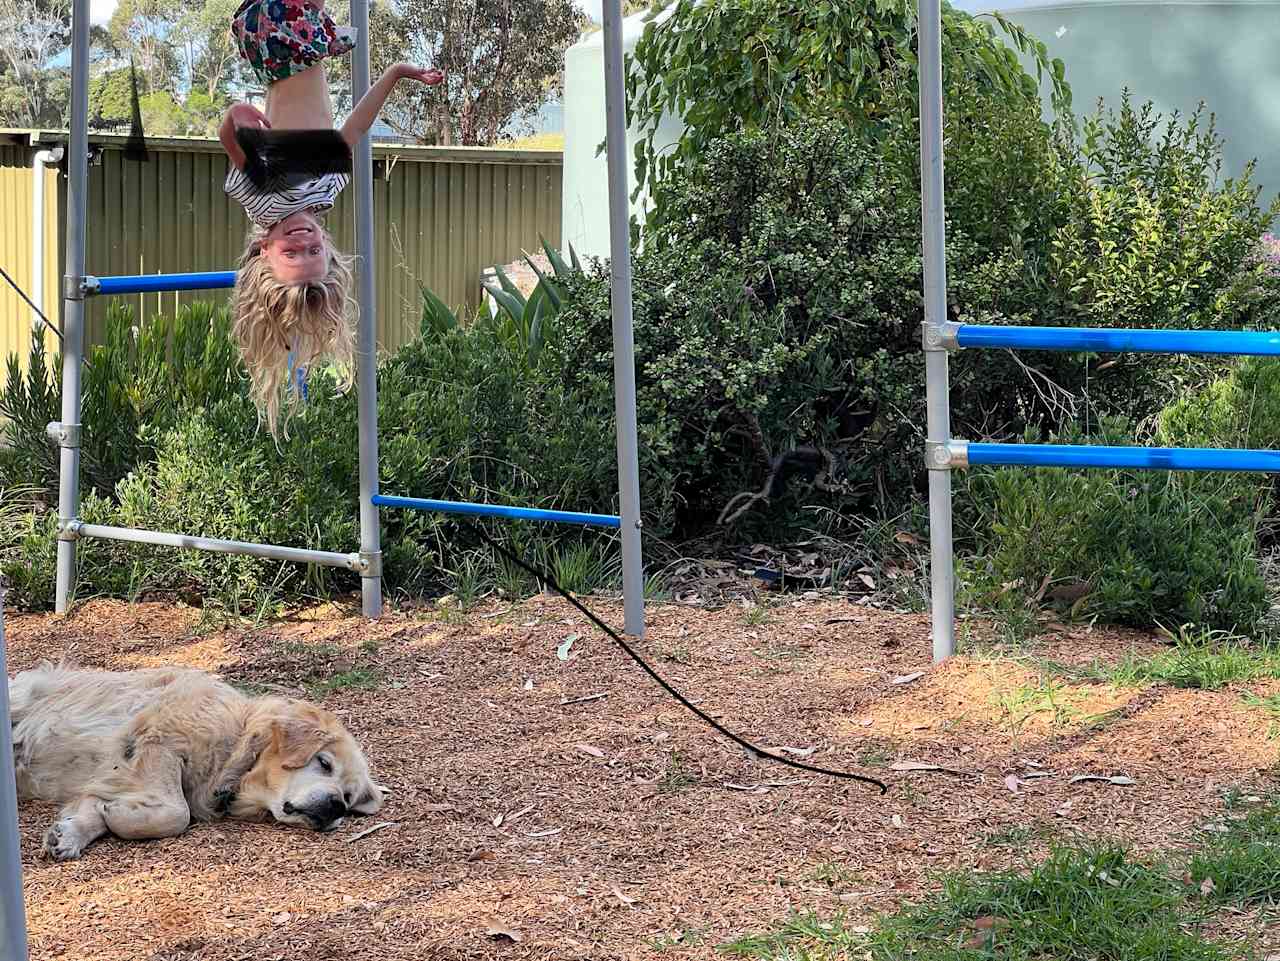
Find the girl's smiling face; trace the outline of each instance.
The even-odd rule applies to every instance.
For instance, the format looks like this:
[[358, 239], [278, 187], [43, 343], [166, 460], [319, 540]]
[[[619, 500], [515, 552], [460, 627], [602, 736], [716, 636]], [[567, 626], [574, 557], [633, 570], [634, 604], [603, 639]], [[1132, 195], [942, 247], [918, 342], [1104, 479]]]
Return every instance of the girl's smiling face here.
[[299, 211], [273, 226], [261, 243], [261, 254], [267, 261], [276, 279], [283, 284], [295, 285], [319, 281], [327, 272], [329, 253], [323, 233], [317, 220], [309, 211]]

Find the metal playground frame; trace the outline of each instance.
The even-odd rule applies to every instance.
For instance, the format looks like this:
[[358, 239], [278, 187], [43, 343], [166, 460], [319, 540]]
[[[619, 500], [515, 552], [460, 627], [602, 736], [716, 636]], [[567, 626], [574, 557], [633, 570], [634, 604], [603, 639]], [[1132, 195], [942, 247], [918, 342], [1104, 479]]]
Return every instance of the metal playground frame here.
[[948, 353], [958, 349], [1026, 349], [1089, 352], [1127, 352], [1280, 356], [1280, 332], [1067, 328], [958, 324], [947, 321], [940, 0], [919, 0], [920, 111], [925, 318], [923, 324], [927, 398], [926, 461], [929, 473], [931, 616], [934, 661], [941, 661], [954, 654], [954, 560], [952, 540], [951, 471], [973, 465], [1172, 470], [1280, 472], [1280, 451], [1203, 448], [1158, 448], [965, 442], [950, 436]]
[[[85, 299], [96, 296], [228, 288], [236, 283], [233, 271], [134, 276], [96, 277], [85, 273], [85, 244], [88, 152], [88, 1], [76, 0], [73, 5], [72, 82], [67, 227], [61, 422], [49, 424], [49, 435], [60, 446], [60, 468], [56, 611], [66, 612], [74, 582], [77, 539], [97, 538], [236, 554], [346, 568], [362, 576], [362, 612], [373, 619], [382, 613], [379, 506], [621, 528], [626, 632], [639, 636], [644, 631], [632, 321], [631, 267], [629, 241], [620, 0], [606, 0], [603, 6], [612, 271], [612, 296], [620, 517], [380, 496], [378, 478], [376, 371], [372, 149], [367, 135], [355, 149], [353, 179], [356, 204], [356, 239], [360, 264], [357, 296], [360, 306], [357, 348], [360, 546], [350, 553], [269, 545], [84, 523], [78, 516], [81, 400]], [[360, 39], [353, 55], [353, 100], [358, 101], [369, 88], [368, 0], [353, 0], [351, 21]]]
[[[364, 615], [378, 617], [382, 604], [378, 507], [407, 508], [621, 528], [626, 630], [636, 636], [644, 630], [634, 371], [620, 0], [604, 0], [604, 39], [620, 517], [381, 496], [378, 492], [373, 271], [372, 154], [368, 136], [355, 151], [357, 242], [361, 259], [358, 355], [360, 550], [354, 554], [298, 549], [86, 524], [77, 519], [84, 301], [89, 296], [159, 291], [227, 288], [235, 282], [232, 272], [97, 278], [84, 274], [88, 147], [87, 120], [88, 0], [73, 0], [72, 93], [67, 219], [62, 420], [49, 428], [61, 449], [56, 610], [65, 612], [73, 580], [76, 542], [81, 537], [108, 538], [346, 567], [362, 576]], [[948, 352], [963, 348], [990, 348], [1280, 355], [1280, 336], [1271, 333], [1113, 330], [964, 325], [947, 322], [943, 169], [940, 0], [920, 0], [919, 21], [922, 201], [925, 313], [923, 326], [928, 414], [925, 452], [929, 473], [933, 655], [939, 661], [954, 653], [954, 582], [951, 511], [951, 471], [971, 464], [1207, 470], [1280, 471], [1280, 451], [967, 443], [949, 436]], [[12, 748], [0, 745], [0, 947], [6, 960], [28, 958], [19, 860]], [[352, 0], [352, 19], [361, 39], [354, 56], [353, 93], [358, 100], [369, 86], [368, 0]], [[0, 721], [8, 715], [7, 688], [0, 692]], [[0, 604], [0, 665], [3, 669], [3, 608]]]
[[[88, 96], [89, 0], [72, 0], [72, 80], [69, 146], [63, 327], [62, 420], [49, 424], [49, 437], [60, 446], [60, 465], [56, 611], [66, 612], [74, 582], [77, 540], [98, 538], [186, 548], [348, 568], [362, 577], [362, 612], [371, 619], [382, 613], [379, 507], [404, 508], [620, 529], [623, 566], [624, 620], [626, 633], [639, 637], [644, 631], [643, 590], [632, 315], [632, 300], [621, 0], [603, 1], [608, 183], [610, 205], [612, 306], [620, 516], [381, 496], [378, 475], [372, 149], [368, 134], [353, 151], [357, 252], [359, 256], [357, 360], [360, 543], [358, 552], [340, 553], [89, 524], [78, 518], [85, 299], [93, 296], [228, 288], [234, 286], [234, 271], [95, 278], [85, 272], [88, 163]], [[6, 741], [0, 749], [0, 947], [5, 961], [28, 958], [19, 855], [12, 746]], [[353, 55], [353, 100], [358, 101], [369, 88], [368, 0], [353, 0], [350, 13], [359, 40]], [[0, 696], [0, 721], [8, 718], [7, 684]], [[3, 612], [0, 608], [0, 665], [3, 669]]]

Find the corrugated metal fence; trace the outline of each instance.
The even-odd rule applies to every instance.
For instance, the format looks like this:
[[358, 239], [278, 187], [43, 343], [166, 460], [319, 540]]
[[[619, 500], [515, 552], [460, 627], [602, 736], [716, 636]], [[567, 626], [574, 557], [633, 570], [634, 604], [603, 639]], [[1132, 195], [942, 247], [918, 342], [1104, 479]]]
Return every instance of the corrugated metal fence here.
[[[563, 157], [557, 152], [462, 148], [394, 147], [375, 147], [374, 191], [379, 344], [392, 350], [417, 334], [421, 285], [429, 286], [450, 305], [478, 305], [482, 271], [539, 249], [539, 235], [559, 245]], [[148, 140], [148, 162], [125, 160], [123, 137], [93, 136], [87, 228], [87, 272], [98, 276], [233, 269], [246, 239], [247, 221], [241, 209], [222, 192], [228, 163], [217, 141], [186, 139]], [[25, 288], [31, 281], [31, 162], [37, 147], [65, 143], [65, 134], [0, 131], [0, 265]], [[62, 223], [66, 200], [66, 178], [51, 170], [46, 176], [46, 314], [58, 321], [61, 308], [58, 289], [64, 261]], [[31, 311], [0, 281], [0, 357], [16, 351], [24, 357], [30, 344]], [[353, 249], [354, 213], [351, 191], [345, 191], [326, 223], [344, 249]], [[146, 315], [188, 299], [226, 298], [226, 291], [132, 297]], [[106, 303], [92, 301], [85, 331], [91, 344], [100, 338]]]

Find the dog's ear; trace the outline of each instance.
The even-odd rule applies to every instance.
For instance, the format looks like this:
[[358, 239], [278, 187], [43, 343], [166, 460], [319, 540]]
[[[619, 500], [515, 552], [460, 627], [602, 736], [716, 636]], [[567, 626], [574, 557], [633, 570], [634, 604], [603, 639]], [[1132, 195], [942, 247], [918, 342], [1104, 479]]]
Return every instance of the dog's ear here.
[[365, 815], [372, 815], [382, 808], [387, 792], [385, 788], [366, 778], [365, 782], [355, 801], [350, 805], [350, 810], [355, 813]]
[[336, 739], [317, 719], [302, 717], [275, 719], [272, 725], [272, 747], [284, 770], [296, 770], [306, 766], [310, 759], [327, 744]]

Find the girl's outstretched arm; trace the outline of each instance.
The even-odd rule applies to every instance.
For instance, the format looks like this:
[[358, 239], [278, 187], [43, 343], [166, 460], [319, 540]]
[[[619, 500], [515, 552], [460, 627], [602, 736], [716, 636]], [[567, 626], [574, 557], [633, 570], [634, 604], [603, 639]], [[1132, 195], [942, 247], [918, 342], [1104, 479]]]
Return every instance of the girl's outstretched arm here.
[[238, 126], [258, 126], [270, 129], [270, 123], [263, 113], [248, 103], [235, 103], [228, 109], [219, 128], [219, 139], [233, 165], [238, 169], [243, 170], [246, 162], [246, 157], [236, 140], [235, 131]]
[[438, 70], [420, 67], [406, 63], [401, 63], [387, 69], [355, 107], [342, 128], [342, 136], [349, 146], [354, 147], [368, 131], [377, 117], [395, 85], [400, 79], [410, 79], [429, 85], [436, 85], [443, 81], [444, 75]]

